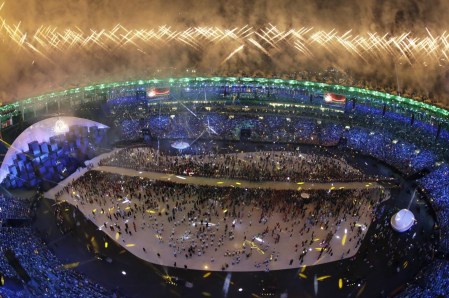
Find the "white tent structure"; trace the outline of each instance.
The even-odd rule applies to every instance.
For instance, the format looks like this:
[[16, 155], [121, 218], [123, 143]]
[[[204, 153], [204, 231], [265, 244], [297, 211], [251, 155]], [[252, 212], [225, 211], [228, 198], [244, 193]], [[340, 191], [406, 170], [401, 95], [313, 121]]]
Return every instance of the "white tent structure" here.
[[402, 209], [396, 213], [391, 217], [391, 225], [393, 229], [399, 232], [404, 232], [408, 230], [412, 227], [415, 222], [415, 218], [413, 214], [410, 210], [406, 209]]

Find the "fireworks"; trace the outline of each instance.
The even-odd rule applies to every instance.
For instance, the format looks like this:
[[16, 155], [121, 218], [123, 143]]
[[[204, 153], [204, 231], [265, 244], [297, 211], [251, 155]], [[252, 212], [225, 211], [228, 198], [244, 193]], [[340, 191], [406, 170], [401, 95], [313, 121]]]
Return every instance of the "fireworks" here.
[[244, 47], [244, 45], [242, 45], [236, 49], [223, 60], [222, 64], [223, 64], [234, 56], [237, 52], [241, 51]]
[[47, 59], [56, 52], [61, 53], [68, 53], [72, 51], [94, 50], [113, 51], [123, 48], [135, 47], [142, 55], [148, 55], [148, 49], [156, 49], [166, 46], [184, 46], [195, 51], [204, 51], [212, 45], [229, 46], [228, 49], [235, 49], [223, 60], [222, 64], [226, 62], [245, 47], [255, 49], [262, 55], [271, 56], [275, 53], [284, 52], [290, 49], [297, 51], [300, 56], [310, 58], [323, 51], [338, 56], [345, 53], [366, 62], [382, 59], [390, 59], [411, 64], [419, 64], [428, 65], [432, 63], [439, 65], [446, 64], [448, 60], [449, 44], [449, 35], [445, 32], [440, 35], [435, 36], [428, 30], [424, 36], [416, 37], [410, 32], [405, 33], [395, 36], [373, 32], [369, 32], [365, 34], [353, 34], [352, 30], [341, 33], [334, 29], [328, 32], [305, 27], [297, 29], [290, 29], [282, 30], [271, 24], [261, 28], [254, 28], [249, 25], [241, 27], [224, 28], [214, 27], [192, 27], [182, 30], [176, 30], [169, 26], [161, 26], [156, 28], [130, 29], [118, 24], [111, 29], [91, 30], [86, 32], [77, 27], [62, 29], [51, 26], [41, 26], [31, 32], [26, 32], [21, 29], [21, 23], [10, 25], [4, 18], [0, 17], [0, 37], [4, 44], [17, 47], [22, 50], [37, 54]]

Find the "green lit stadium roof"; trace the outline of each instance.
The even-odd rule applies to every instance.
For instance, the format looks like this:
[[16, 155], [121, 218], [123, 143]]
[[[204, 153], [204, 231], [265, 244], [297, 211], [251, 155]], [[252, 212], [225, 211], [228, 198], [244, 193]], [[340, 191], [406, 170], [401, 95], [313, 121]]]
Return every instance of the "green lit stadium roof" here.
[[26, 105], [41, 101], [64, 96], [123, 87], [146, 87], [154, 85], [161, 86], [168, 86], [197, 83], [204, 84], [208, 83], [213, 84], [256, 84], [262, 86], [268, 86], [288, 88], [299, 88], [308, 89], [313, 92], [320, 91], [337, 93], [352, 97], [377, 100], [387, 104], [397, 104], [406, 106], [414, 111], [419, 111], [432, 114], [445, 122], [449, 121], [449, 111], [445, 109], [423, 102], [409, 98], [390, 94], [383, 92], [354, 87], [307, 81], [277, 79], [241, 77], [184, 77], [182, 78], [170, 78], [128, 81], [100, 84], [70, 89], [29, 98], [0, 107], [0, 112], [3, 116], [16, 109], [21, 105]]

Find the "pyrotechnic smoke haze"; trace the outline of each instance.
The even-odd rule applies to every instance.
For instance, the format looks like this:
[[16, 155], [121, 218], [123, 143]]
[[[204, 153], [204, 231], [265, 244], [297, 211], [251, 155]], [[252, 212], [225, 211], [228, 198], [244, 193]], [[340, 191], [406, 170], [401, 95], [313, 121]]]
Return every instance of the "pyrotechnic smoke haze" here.
[[[17, 0], [5, 2], [0, 11], [0, 99], [7, 102], [48, 91], [99, 82], [158, 76], [157, 69], [162, 70], [160, 75], [178, 74], [186, 69], [197, 69], [197, 74], [220, 74], [244, 72], [250, 74], [286, 73], [301, 70], [324, 69], [331, 66], [348, 71], [355, 77], [368, 78], [380, 85], [395, 81], [397, 71], [401, 87], [410, 86], [433, 92], [440, 102], [448, 105], [449, 79], [447, 75], [449, 48], [445, 31], [448, 26], [449, 1], [401, 0], [397, 1], [377, 0], [354, 1], [346, 0], [331, 0], [299, 1], [295, 0], [257, 1], [240, 0], [158, 1], [136, 0], [132, 1], [112, 0]], [[395, 50], [394, 56], [388, 48], [376, 48], [372, 39], [365, 44], [358, 36], [366, 39], [377, 32], [377, 38], [388, 37], [380, 40], [386, 43], [393, 36], [397, 37], [398, 48], [392, 43], [387, 45]], [[414, 42], [419, 42], [425, 37], [427, 42], [413, 48]], [[199, 28], [206, 28], [210, 31], [198, 32]], [[311, 31], [302, 33], [301, 27]]]

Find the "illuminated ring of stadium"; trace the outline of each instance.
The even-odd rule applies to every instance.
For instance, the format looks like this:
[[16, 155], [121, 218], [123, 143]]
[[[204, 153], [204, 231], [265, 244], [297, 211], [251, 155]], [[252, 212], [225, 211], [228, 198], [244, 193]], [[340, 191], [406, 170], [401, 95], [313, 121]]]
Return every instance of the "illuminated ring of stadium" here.
[[[449, 122], [449, 111], [430, 104], [409, 98], [390, 94], [383, 92], [359, 88], [340, 85], [305, 81], [276, 79], [258, 78], [216, 77], [198, 77], [194, 78], [172, 78], [130, 81], [102, 84], [70, 89], [29, 98], [9, 104], [0, 107], [0, 111], [5, 116], [3, 117], [17, 115], [19, 111], [36, 104], [60, 98], [63, 100], [78, 96], [82, 97], [86, 94], [100, 92], [117, 89], [142, 90], [146, 91], [149, 88], [159, 88], [163, 89], [172, 86], [186, 85], [190, 84], [211, 85], [229, 85], [233, 84], [250, 85], [250, 84], [263, 87], [275, 87], [292, 89], [297, 88], [305, 89], [311, 92], [321, 91], [322, 92], [330, 92], [350, 98], [354, 97], [361, 101], [372, 100], [386, 104], [400, 104], [407, 107], [413, 111], [422, 111], [432, 115], [442, 122]], [[158, 95], [149, 89], [148, 95]]]

